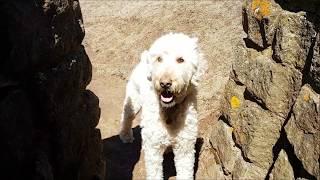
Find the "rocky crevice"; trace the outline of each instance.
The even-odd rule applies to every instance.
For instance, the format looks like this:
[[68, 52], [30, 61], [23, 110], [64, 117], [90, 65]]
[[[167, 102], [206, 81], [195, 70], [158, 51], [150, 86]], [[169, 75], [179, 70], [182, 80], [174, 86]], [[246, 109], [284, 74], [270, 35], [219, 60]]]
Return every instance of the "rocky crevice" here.
[[264, 50], [266, 48], [263, 48], [254, 43], [253, 41], [248, 38], [245, 38], [243, 39], [247, 48], [250, 48], [256, 50], [260, 52]]
[[244, 149], [243, 151], [241, 144], [237, 143], [237, 141], [235, 136], [232, 132], [232, 139], [235, 145], [239, 150], [241, 152], [241, 156], [244, 161], [249, 163], [253, 163], [252, 162], [249, 158], [248, 159], [244, 153]]
[[259, 105], [262, 109], [267, 110], [269, 109], [267, 108], [265, 103], [258, 97], [253, 94], [254, 93], [248, 92], [250, 91], [246, 88], [244, 92], [244, 96], [243, 94], [244, 99], [255, 103]]
[[[278, 159], [280, 151], [284, 150], [288, 156], [288, 158], [289, 162], [293, 169], [295, 179], [300, 178], [310, 179], [314, 180], [317, 178], [316, 177], [307, 172], [304, 168], [301, 161], [298, 159], [294, 152], [294, 150], [288, 139], [284, 128], [291, 117], [292, 116], [294, 116], [293, 111], [293, 106], [292, 106], [289, 111], [288, 115], [283, 124], [281, 128], [280, 135], [279, 139], [277, 141], [274, 145], [272, 149], [273, 155], [273, 161], [271, 165], [265, 178], [266, 179], [270, 179], [270, 174], [271, 174], [277, 159]], [[246, 88], [243, 95], [244, 99], [255, 103], [265, 110], [268, 110], [261, 100], [257, 97], [251, 93]], [[237, 148], [241, 151], [241, 155], [244, 161], [251, 163], [250, 159], [246, 158], [242, 149], [241, 144], [237, 144], [236, 138], [235, 138], [234, 134], [232, 134], [232, 138]], [[228, 121], [223, 115], [218, 119], [225, 123], [229, 126], [232, 127], [229, 123], [228, 125]], [[313, 48], [313, 46], [310, 47]]]
[[299, 178], [312, 179], [316, 180], [316, 177], [308, 173], [304, 168], [301, 161], [298, 159], [294, 152], [294, 150], [287, 137], [287, 136], [286, 132], [284, 128], [288, 122], [292, 115], [293, 116], [294, 116], [293, 111], [293, 107], [292, 107], [281, 129], [280, 136], [276, 143], [275, 144], [272, 149], [273, 155], [273, 161], [268, 171], [267, 175], [265, 179], [270, 179], [270, 174], [271, 174], [276, 162], [282, 149], [283, 150], [285, 151], [288, 157], [288, 160], [293, 169], [294, 177], [295, 179]]
[[[302, 71], [303, 76], [302, 79], [302, 84], [309, 84], [317, 91], [318, 91], [316, 87], [315, 88], [311, 78], [309, 73], [307, 73], [311, 71], [310, 70], [312, 64], [312, 60], [314, 56], [314, 48], [316, 44], [316, 37], [317, 37], [319, 32], [318, 31], [314, 37], [312, 37], [311, 44], [310, 48], [309, 48], [307, 56], [305, 65]], [[320, 92], [316, 92], [319, 93], [320, 93]]]
[[274, 156], [274, 162], [270, 168], [266, 177], [266, 179], [270, 179], [270, 174], [278, 157], [281, 150], [284, 150], [288, 156], [288, 160], [293, 169], [295, 179], [300, 178], [308, 179], [312, 180], [316, 180], [317, 178], [309, 173], [307, 171], [303, 166], [302, 162], [298, 159], [294, 152], [294, 148], [293, 147], [290, 143], [286, 135], [286, 133], [284, 129], [281, 131], [281, 135], [279, 139], [273, 148]]

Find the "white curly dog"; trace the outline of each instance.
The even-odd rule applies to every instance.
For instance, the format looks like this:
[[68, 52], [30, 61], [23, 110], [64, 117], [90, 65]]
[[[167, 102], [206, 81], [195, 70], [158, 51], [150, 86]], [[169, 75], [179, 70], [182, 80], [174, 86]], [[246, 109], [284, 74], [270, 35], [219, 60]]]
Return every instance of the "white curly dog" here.
[[148, 180], [163, 179], [163, 171], [162, 166], [163, 158], [163, 154], [167, 147], [172, 146], [177, 174], [176, 179], [193, 179], [195, 156], [195, 150], [194, 146], [196, 141], [198, 131], [197, 124], [197, 105], [196, 98], [197, 92], [196, 87], [200, 78], [204, 71], [204, 61], [198, 47], [197, 38], [192, 38], [181, 33], [170, 33], [161, 37], [154, 42], [149, 50], [142, 53], [140, 62], [133, 71], [127, 84], [122, 116], [121, 123], [120, 138], [125, 143], [130, 143], [134, 140], [131, 127], [132, 121], [141, 108], [141, 127], [142, 145], [145, 155], [145, 162], [147, 177]]

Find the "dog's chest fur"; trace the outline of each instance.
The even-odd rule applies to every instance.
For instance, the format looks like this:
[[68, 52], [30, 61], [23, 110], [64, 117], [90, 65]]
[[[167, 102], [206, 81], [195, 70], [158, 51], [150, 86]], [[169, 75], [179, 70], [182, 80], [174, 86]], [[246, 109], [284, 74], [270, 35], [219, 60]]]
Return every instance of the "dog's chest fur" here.
[[185, 105], [185, 103], [180, 103], [182, 104], [178, 104], [173, 107], [169, 108], [160, 108], [160, 120], [165, 128], [166, 128], [169, 134], [174, 136], [175, 135], [182, 129], [185, 123], [186, 118], [186, 114], [187, 108]]

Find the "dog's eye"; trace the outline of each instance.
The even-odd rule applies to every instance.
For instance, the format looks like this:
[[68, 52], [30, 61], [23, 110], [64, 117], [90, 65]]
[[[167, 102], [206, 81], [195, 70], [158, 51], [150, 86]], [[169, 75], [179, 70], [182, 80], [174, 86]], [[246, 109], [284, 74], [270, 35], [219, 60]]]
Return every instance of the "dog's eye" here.
[[179, 57], [179, 59], [178, 57], [176, 61], [179, 63], [183, 63], [184, 61], [185, 60], [181, 57]]
[[157, 60], [156, 58], [157, 62], [162, 62], [162, 58], [159, 56], [158, 58], [157, 56]]

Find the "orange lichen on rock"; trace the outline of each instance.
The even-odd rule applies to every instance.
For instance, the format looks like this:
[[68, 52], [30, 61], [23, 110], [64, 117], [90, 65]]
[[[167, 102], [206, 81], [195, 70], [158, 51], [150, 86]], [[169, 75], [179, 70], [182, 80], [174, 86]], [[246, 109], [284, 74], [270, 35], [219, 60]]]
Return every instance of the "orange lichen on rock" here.
[[251, 7], [255, 17], [260, 20], [270, 15], [271, 9], [270, 11], [270, 7], [271, 3], [270, 0], [252, 0], [252, 4]]
[[303, 95], [303, 100], [307, 102], [310, 100], [310, 95], [311, 94], [307, 93]]

